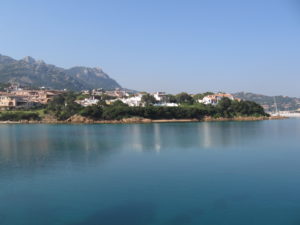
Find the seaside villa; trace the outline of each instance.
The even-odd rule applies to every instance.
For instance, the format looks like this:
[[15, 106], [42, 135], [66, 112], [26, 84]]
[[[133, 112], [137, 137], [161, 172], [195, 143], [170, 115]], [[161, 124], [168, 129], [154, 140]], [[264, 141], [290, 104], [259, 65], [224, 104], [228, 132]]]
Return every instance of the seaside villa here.
[[0, 108], [7, 108], [16, 107], [17, 105], [17, 99], [15, 97], [5, 96], [0, 96]]
[[217, 94], [205, 96], [203, 99], [198, 100], [199, 103], [202, 103], [206, 105], [210, 104], [213, 105], [217, 105], [221, 99], [226, 98], [230, 98], [228, 99], [232, 100], [236, 99], [232, 96], [234, 95], [223, 93], [219, 93]]

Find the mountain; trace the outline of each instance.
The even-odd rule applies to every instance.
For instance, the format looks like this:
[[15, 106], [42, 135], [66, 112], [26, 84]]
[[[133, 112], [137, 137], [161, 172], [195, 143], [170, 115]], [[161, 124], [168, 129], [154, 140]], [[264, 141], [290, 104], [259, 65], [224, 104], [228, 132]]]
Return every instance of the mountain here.
[[28, 56], [20, 60], [16, 60], [10, 57], [6, 56], [0, 54], [0, 83], [19, 83], [20, 85], [38, 87], [44, 86], [55, 89], [65, 89], [77, 91], [87, 89], [102, 88], [108, 90], [122, 87], [115, 81], [111, 78], [99, 68], [79, 67], [73, 67], [69, 69], [60, 68], [53, 65], [47, 64], [44, 61], [38, 60]]
[[289, 111], [298, 110], [300, 107], [300, 98], [291, 97], [283, 96], [270, 96], [258, 94], [243, 92], [239, 92], [232, 95], [237, 98], [239, 98], [245, 100], [253, 101], [263, 106], [265, 110], [270, 112], [275, 111], [275, 103], [274, 98], [275, 98], [278, 108], [278, 110], [284, 111], [288, 110]]

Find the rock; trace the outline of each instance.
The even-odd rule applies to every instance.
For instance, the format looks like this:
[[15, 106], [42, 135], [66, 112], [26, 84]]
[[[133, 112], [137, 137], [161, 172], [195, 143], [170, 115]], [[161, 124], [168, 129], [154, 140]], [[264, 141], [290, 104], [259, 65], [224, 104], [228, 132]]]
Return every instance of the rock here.
[[66, 120], [66, 122], [71, 123], [94, 123], [94, 120], [84, 117], [80, 115], [76, 115], [78, 114], [75, 115]]

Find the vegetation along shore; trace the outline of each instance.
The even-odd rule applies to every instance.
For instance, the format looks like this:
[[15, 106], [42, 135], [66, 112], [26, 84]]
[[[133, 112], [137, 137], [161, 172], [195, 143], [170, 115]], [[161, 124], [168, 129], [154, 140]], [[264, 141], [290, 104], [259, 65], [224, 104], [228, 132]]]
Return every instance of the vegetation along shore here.
[[146, 93], [141, 99], [141, 104], [138, 106], [130, 106], [116, 98], [112, 98], [104, 94], [96, 98], [95, 103], [84, 107], [80, 102], [87, 97], [89, 97], [79, 92], [64, 92], [52, 98], [47, 104], [36, 105], [28, 109], [22, 109], [2, 110], [0, 113], [0, 119], [1, 123], [148, 123], [157, 122], [161, 123], [168, 122], [185, 122], [208, 121], [227, 121], [231, 120], [240, 121], [245, 121], [275, 119], [266, 113], [260, 105], [254, 102], [231, 99], [225, 96], [219, 99], [217, 104], [205, 104], [196, 99], [200, 97], [207, 96], [207, 93], [202, 94], [202, 96], [192, 96], [186, 93], [181, 93], [177, 95], [170, 95], [166, 96], [171, 103], [177, 105], [173, 107], [162, 105], [158, 105], [155, 99], [150, 95]]

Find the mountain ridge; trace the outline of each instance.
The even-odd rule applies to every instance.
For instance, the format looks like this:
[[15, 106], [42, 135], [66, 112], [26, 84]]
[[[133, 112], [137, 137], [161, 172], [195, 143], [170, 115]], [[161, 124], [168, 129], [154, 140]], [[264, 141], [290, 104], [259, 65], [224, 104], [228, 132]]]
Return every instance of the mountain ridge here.
[[107, 74], [99, 67], [93, 67], [95, 68], [80, 66], [75, 66], [68, 69], [63, 68], [50, 64], [48, 64], [41, 60], [37, 60], [30, 56], [27, 56], [19, 60], [17, 60], [11, 57], [0, 54], [0, 82], [5, 83], [18, 83], [21, 85], [39, 87], [43, 86], [55, 89], [67, 89], [77, 91], [87, 89], [103, 88], [104, 89], [109, 90], [117, 88], [121, 88], [121, 85], [119, 84]]
[[300, 108], [300, 98], [294, 97], [282, 96], [284, 95], [271, 96], [260, 94], [253, 93], [249, 92], [236, 92], [238, 93], [233, 93], [233, 96], [240, 99], [245, 100], [253, 101], [263, 106], [266, 111], [272, 112], [276, 110], [275, 104], [275, 100], [279, 110], [284, 111], [288, 111], [299, 110]]

